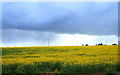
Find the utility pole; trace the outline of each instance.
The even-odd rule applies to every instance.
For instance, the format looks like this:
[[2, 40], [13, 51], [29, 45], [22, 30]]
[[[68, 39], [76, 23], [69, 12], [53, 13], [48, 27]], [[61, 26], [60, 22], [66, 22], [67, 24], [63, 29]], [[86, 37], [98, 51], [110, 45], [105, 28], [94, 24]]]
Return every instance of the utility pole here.
[[49, 46], [49, 38], [48, 40], [48, 48]]

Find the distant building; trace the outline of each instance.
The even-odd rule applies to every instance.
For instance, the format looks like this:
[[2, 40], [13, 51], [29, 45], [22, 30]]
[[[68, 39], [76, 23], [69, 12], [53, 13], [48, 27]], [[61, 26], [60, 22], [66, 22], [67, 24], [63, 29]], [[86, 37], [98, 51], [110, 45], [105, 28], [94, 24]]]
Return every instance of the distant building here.
[[120, 41], [118, 41], [118, 45], [120, 45]]

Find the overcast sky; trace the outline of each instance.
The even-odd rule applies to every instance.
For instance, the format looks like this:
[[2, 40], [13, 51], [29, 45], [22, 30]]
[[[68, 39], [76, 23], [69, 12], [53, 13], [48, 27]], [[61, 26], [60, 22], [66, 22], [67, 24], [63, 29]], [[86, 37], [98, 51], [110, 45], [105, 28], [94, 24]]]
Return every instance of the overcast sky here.
[[11, 2], [7, 3], [3, 3], [2, 8], [2, 36], [3, 46], [47, 46], [47, 42], [49, 38], [50, 40], [50, 45], [53, 46], [73, 46], [77, 45], [86, 44], [94, 45], [97, 43], [101, 43], [108, 44], [117, 43], [118, 39], [118, 3], [116, 2], [69, 2], [71, 3], [65, 2], [57, 2], [59, 3], [51, 2]]

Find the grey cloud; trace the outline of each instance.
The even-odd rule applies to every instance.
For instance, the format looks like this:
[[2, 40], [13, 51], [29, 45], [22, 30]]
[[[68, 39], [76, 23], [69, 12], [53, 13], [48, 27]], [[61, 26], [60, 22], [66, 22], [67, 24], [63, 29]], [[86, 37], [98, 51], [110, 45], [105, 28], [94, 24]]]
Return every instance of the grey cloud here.
[[48, 39], [50, 39], [50, 45], [57, 45], [57, 42], [56, 44], [58, 36], [54, 33], [48, 32], [44, 32], [32, 31], [28, 31], [13, 29], [4, 29], [2, 33], [2, 39], [3, 45], [6, 44], [10, 45], [14, 44], [14, 46], [22, 43], [22, 46], [26, 45], [25, 46], [33, 45], [34, 47], [34, 45], [37, 46], [37, 45], [42, 46], [47, 46], [48, 44]]
[[117, 3], [4, 3], [3, 6], [3, 25], [3, 29], [14, 29], [30, 31], [42, 31], [49, 32], [60, 33], [65, 34], [63, 33], [73, 34], [77, 33], [81, 34], [98, 35], [117, 35], [118, 30], [117, 13]]

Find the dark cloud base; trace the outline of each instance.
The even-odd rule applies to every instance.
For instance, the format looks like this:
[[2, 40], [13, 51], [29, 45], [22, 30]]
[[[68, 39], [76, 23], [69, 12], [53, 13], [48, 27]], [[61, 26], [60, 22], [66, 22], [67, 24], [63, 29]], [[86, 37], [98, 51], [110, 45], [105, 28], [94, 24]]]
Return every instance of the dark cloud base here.
[[[118, 35], [118, 24], [117, 20], [118, 14], [117, 16], [118, 10], [117, 3], [112, 2], [100, 3], [90, 2], [92, 3], [57, 3], [25, 3], [15, 3], [9, 2], [11, 3], [3, 3], [2, 10], [2, 29], [14, 29], [28, 31], [36, 31], [51, 32], [65, 34], [63, 33], [72, 34], [78, 33], [79, 34], [98, 35]], [[8, 34], [8, 35], [10, 34], [6, 33], [4, 34]]]

